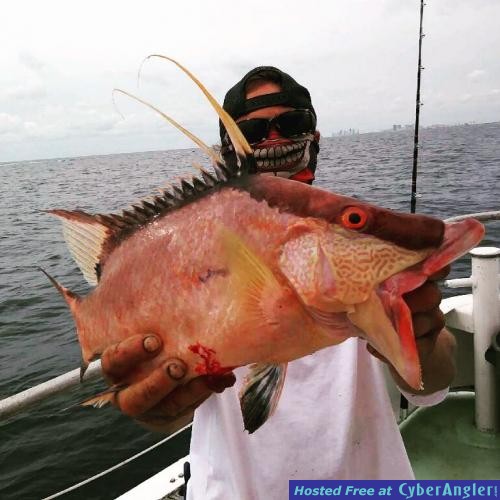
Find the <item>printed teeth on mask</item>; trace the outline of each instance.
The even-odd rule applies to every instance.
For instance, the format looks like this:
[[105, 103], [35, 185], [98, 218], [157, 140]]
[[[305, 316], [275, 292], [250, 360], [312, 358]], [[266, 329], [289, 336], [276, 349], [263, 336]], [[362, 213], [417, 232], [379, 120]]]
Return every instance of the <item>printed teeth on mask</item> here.
[[257, 159], [256, 163], [258, 168], [264, 168], [280, 166], [284, 165], [290, 162], [295, 161], [301, 158], [303, 153], [302, 151], [298, 151], [291, 154], [289, 154], [285, 157], [276, 158], [262, 159]]
[[302, 141], [292, 144], [283, 146], [279, 145], [275, 147], [263, 148], [254, 150], [254, 156], [256, 159], [275, 158], [279, 158], [292, 152], [297, 151], [301, 151], [304, 147], [307, 141]]

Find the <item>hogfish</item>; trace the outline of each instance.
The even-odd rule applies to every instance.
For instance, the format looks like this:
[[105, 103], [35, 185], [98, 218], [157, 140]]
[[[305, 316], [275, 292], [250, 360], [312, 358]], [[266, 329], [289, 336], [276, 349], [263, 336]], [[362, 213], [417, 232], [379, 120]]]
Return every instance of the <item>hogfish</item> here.
[[[62, 219], [65, 239], [73, 256], [87, 281], [96, 287], [84, 298], [53, 281], [71, 309], [81, 347], [84, 367], [110, 345], [134, 334], [155, 333], [163, 339], [163, 351], [143, 369], [133, 373], [138, 381], [169, 357], [181, 358], [187, 365], [186, 381], [203, 374], [221, 374], [241, 366], [251, 365], [240, 398], [245, 427], [251, 434], [269, 418], [277, 404], [285, 379], [287, 363], [352, 337], [362, 337], [392, 364], [401, 377], [414, 389], [422, 389], [421, 369], [412, 326], [411, 313], [401, 296], [423, 284], [428, 277], [475, 246], [483, 236], [483, 226], [474, 219], [448, 224], [429, 216], [398, 213], [299, 182], [256, 174], [252, 150], [234, 122], [188, 69], [173, 61], [194, 80], [211, 102], [229, 134], [238, 158], [238, 165], [228, 166], [215, 154], [213, 172], [202, 169], [200, 176], [183, 180], [117, 214], [96, 214], [58, 209], [49, 211]], [[91, 399], [98, 406], [111, 400], [109, 392]]]

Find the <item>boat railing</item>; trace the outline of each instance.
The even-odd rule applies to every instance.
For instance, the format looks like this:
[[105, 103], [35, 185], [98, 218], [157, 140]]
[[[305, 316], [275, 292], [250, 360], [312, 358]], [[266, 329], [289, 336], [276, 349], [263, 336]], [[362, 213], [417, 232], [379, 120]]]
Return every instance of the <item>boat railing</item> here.
[[0, 401], [0, 419], [7, 418], [12, 416], [36, 404], [79, 385], [82, 382], [98, 379], [102, 375], [100, 359], [90, 363], [82, 379], [80, 378], [81, 369], [76, 369], [68, 372], [20, 392], [4, 399]]

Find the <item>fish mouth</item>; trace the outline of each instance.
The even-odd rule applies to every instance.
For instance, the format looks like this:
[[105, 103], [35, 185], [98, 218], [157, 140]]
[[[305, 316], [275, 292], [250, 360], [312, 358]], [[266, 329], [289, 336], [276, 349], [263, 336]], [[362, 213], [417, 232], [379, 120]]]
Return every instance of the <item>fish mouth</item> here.
[[378, 352], [388, 360], [409, 386], [416, 390], [423, 390], [420, 360], [413, 329], [411, 311], [404, 300], [403, 296], [419, 287], [432, 275], [466, 253], [472, 248], [478, 244], [484, 235], [484, 226], [473, 218], [454, 223], [446, 224], [442, 244], [419, 263], [390, 277], [379, 285], [376, 294], [392, 327], [370, 335], [368, 341]]

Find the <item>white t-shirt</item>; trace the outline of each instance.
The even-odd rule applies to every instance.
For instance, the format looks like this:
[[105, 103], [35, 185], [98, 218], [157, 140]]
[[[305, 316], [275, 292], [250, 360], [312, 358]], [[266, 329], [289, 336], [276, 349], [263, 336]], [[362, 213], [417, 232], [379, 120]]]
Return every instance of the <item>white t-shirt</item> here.
[[234, 387], [211, 397], [196, 410], [193, 424], [190, 457], [192, 475], [188, 485], [188, 500], [235, 500], [288, 499], [288, 480], [293, 479], [409, 479], [414, 478], [389, 399], [381, 363], [367, 352], [365, 341], [353, 337], [339, 345], [325, 349], [289, 364], [283, 391], [275, 413], [265, 424], [251, 435], [244, 431], [238, 396], [246, 368], [236, 369], [237, 381]]

